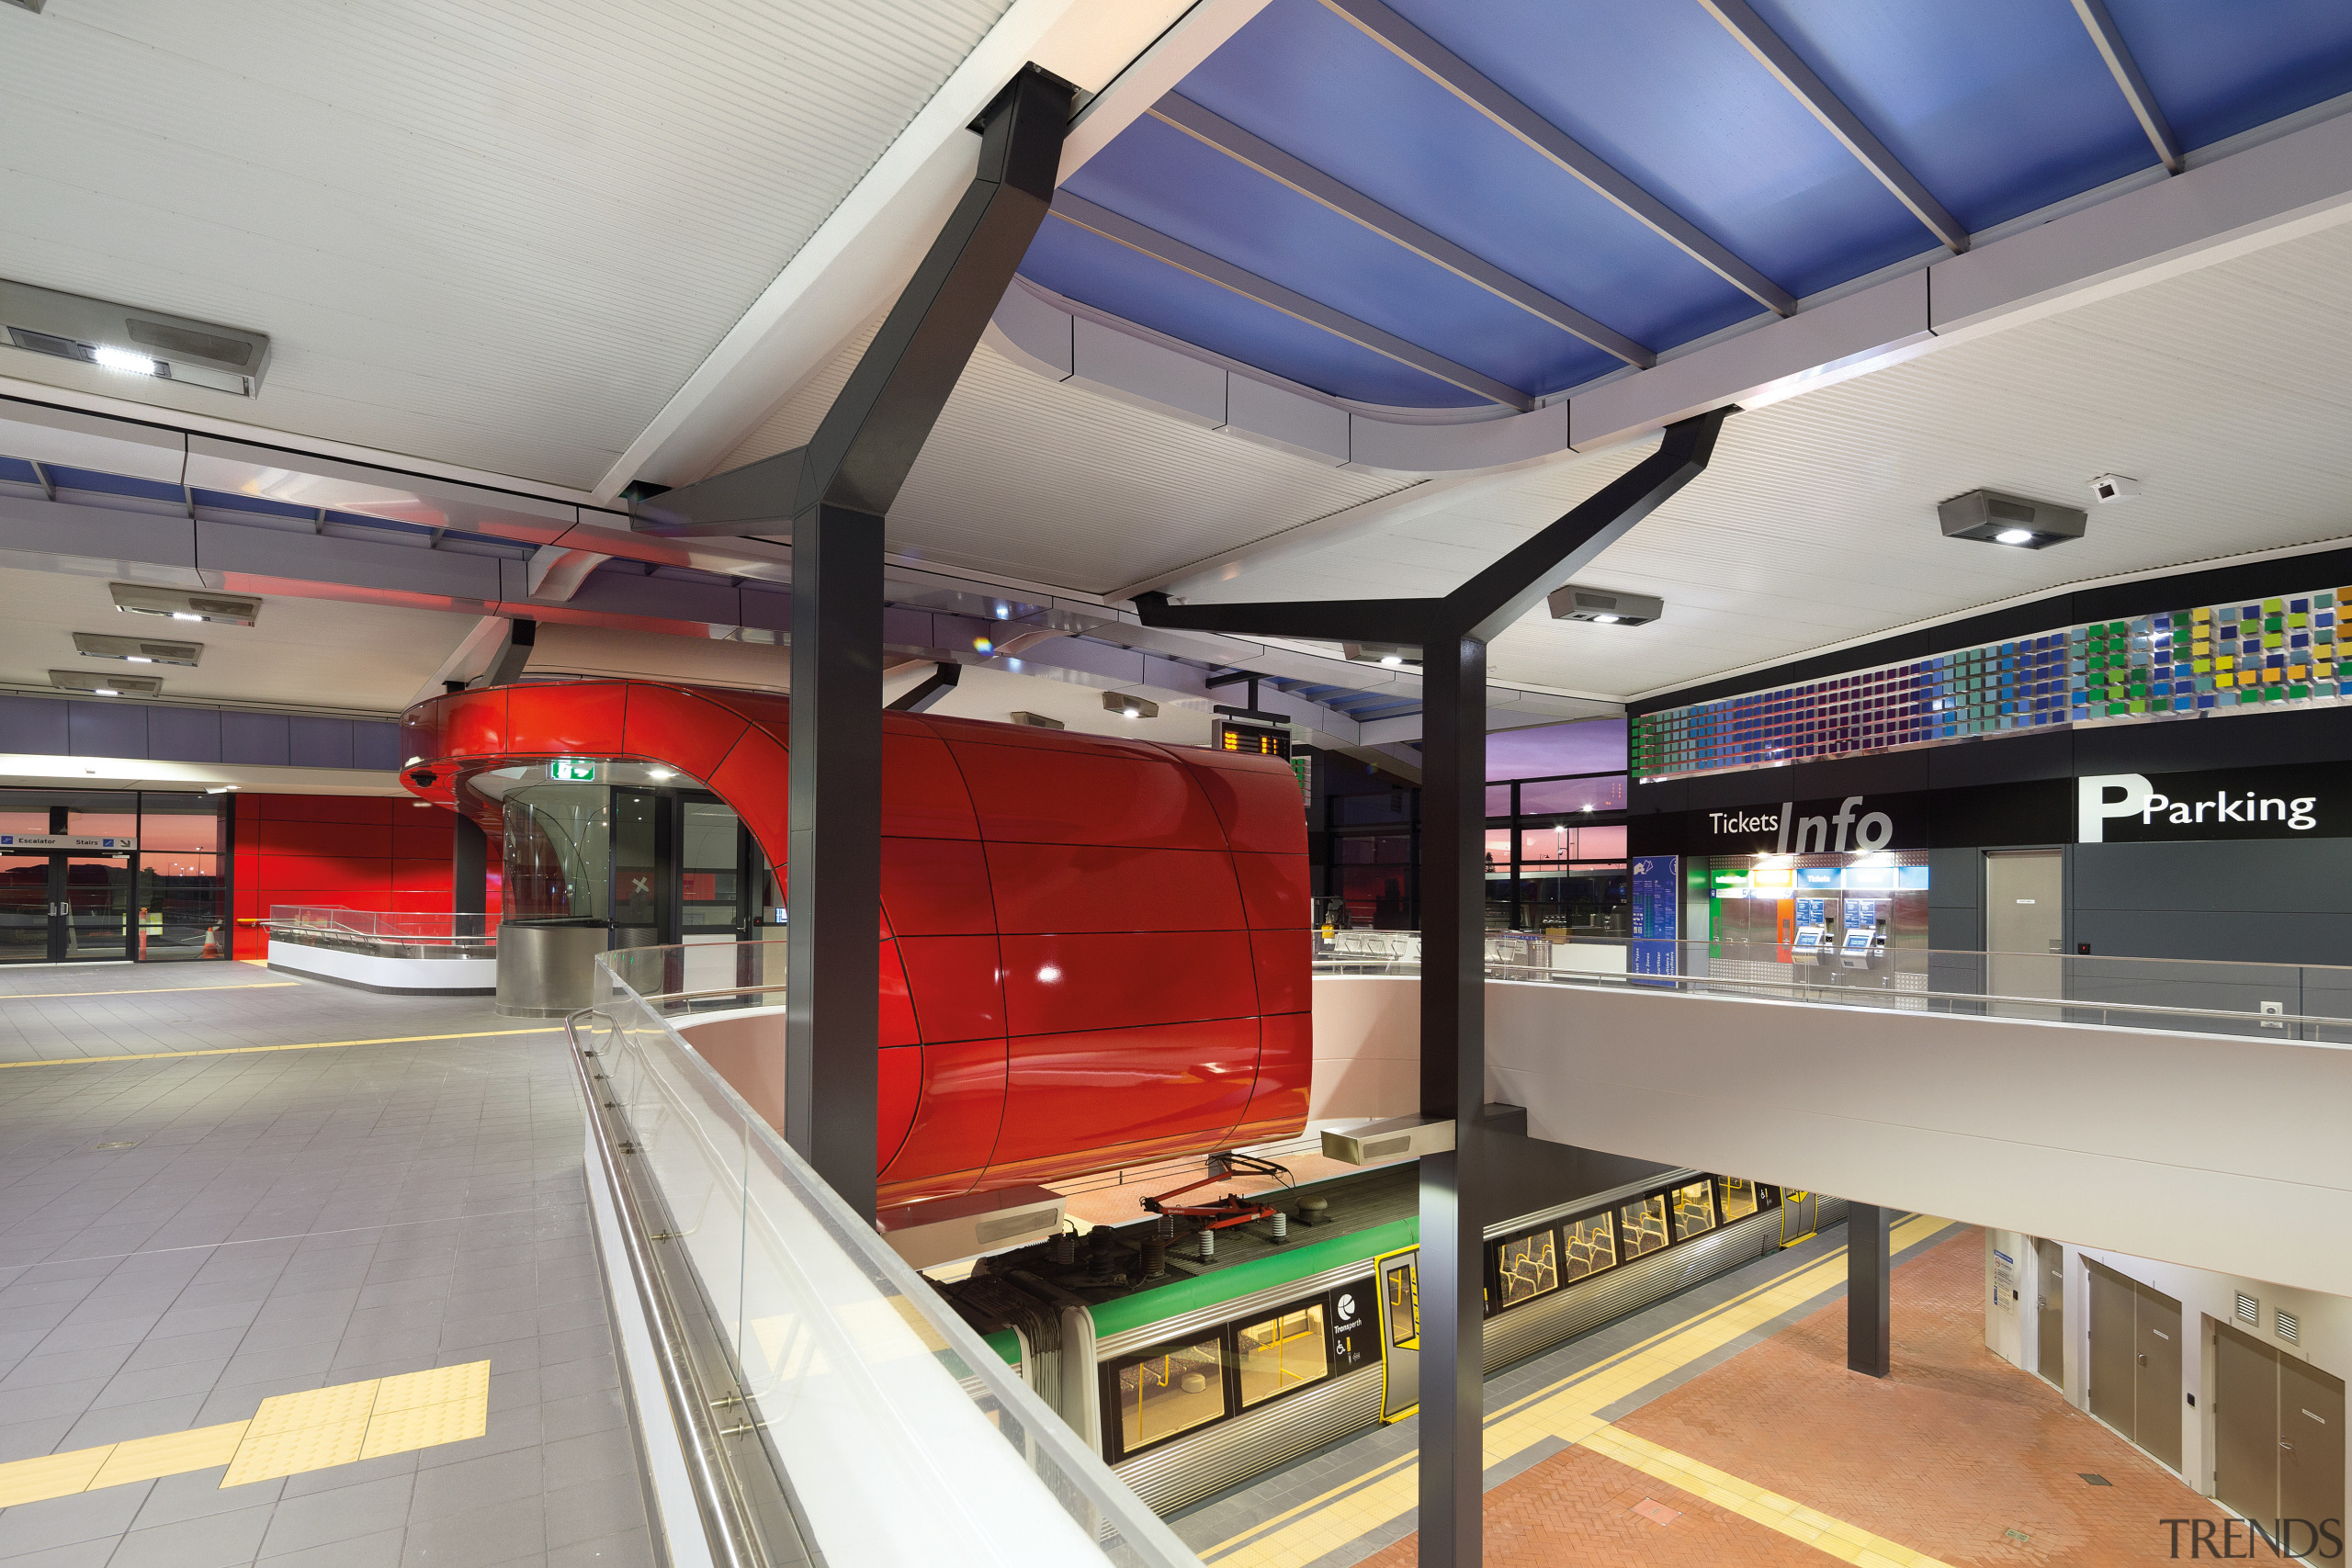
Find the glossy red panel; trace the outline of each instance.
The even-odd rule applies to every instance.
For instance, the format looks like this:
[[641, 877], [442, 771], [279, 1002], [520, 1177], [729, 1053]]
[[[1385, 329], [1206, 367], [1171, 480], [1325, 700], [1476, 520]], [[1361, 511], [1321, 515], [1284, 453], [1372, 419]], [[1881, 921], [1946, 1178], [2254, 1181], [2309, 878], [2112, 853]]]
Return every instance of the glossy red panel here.
[[560, 685], [516, 685], [509, 690], [507, 748], [514, 752], [527, 754], [611, 756], [624, 751], [624, 704], [628, 686], [619, 682], [581, 682]]
[[884, 1048], [916, 1044], [921, 1038], [904, 970], [894, 943], [886, 942], [879, 945], [879, 1043]]
[[303, 854], [357, 859], [391, 857], [393, 839], [392, 829], [380, 821], [288, 821], [266, 819], [253, 827], [242, 846], [264, 857]]
[[1255, 1089], [1243, 1119], [1228, 1134], [1231, 1145], [1246, 1145], [1297, 1135], [1306, 1126], [1312, 1071], [1312, 1016], [1303, 1012], [1262, 1019], [1262, 1044]]
[[1060, 1157], [1074, 1170], [1088, 1168], [1084, 1156], [1159, 1145], [1188, 1134], [1220, 1136], [1243, 1116], [1251, 1094], [1260, 1051], [1258, 1021], [1253, 1018], [1138, 1029], [1102, 1031], [1011, 1039], [1005, 1122], [989, 1179], [996, 1184], [1008, 1163]]
[[1306, 854], [1280, 855], [1238, 852], [1232, 857], [1242, 894], [1250, 927], [1306, 930], [1312, 917], [1308, 862]]
[[989, 843], [986, 855], [1001, 930], [1009, 932], [1234, 930], [1247, 923], [1230, 855], [1223, 852], [1019, 843]]
[[708, 700], [669, 688], [632, 682], [628, 688], [625, 739], [628, 754], [665, 762], [698, 780], [708, 781], [748, 727], [746, 721]]
[[972, 1185], [988, 1165], [997, 1140], [1005, 1100], [1007, 1047], [1001, 1039], [923, 1045], [924, 1088], [912, 1128], [899, 1155], [884, 1171], [886, 1191], [922, 1180], [936, 1183], [931, 1191], [961, 1191]]
[[1018, 749], [1154, 761], [1171, 760], [1170, 751], [1148, 741], [935, 715], [909, 716], [948, 743], [1008, 746]]
[[1198, 751], [1186, 754], [1186, 764], [1216, 810], [1234, 850], [1301, 854], [1306, 851], [1305, 801], [1297, 778], [1288, 763], [1278, 759], [1234, 757]]
[[415, 758], [429, 761], [445, 756], [443, 735], [442, 705], [438, 702], [429, 701], [412, 707], [405, 712], [401, 719], [399, 754], [405, 767], [407, 759]]
[[878, 1058], [878, 1089], [876, 1112], [877, 1168], [887, 1165], [899, 1152], [914, 1120], [922, 1094], [922, 1053], [919, 1046], [881, 1050]]
[[715, 771], [701, 774], [715, 794], [735, 808], [773, 865], [783, 866], [788, 854], [788, 758], [784, 746], [761, 728], [745, 730]]
[[1255, 965], [1259, 1010], [1267, 1014], [1304, 1012], [1311, 1008], [1311, 945], [1307, 931], [1267, 930], [1251, 931], [1250, 937]]
[[973, 839], [979, 831], [961, 774], [945, 744], [925, 734], [886, 732], [883, 742], [882, 831], [886, 836], [942, 839]]
[[[453, 849], [453, 831], [448, 812], [436, 810], [429, 814], [411, 807], [409, 814], [416, 819], [416, 825], [395, 818], [392, 828], [394, 855], [400, 859], [450, 858]], [[438, 818], [438, 825], [433, 825], [433, 818]]]
[[958, 744], [953, 748], [977, 811], [983, 837], [994, 840], [1202, 849], [1224, 849], [1224, 835], [1204, 796], [1182, 766], [1149, 756], [1059, 752], [1007, 746]]
[[1006, 1030], [997, 939], [989, 935], [900, 938], [898, 946], [922, 1038], [927, 1042], [1004, 1036]]
[[[257, 801], [257, 817], [265, 823], [344, 823], [390, 826], [395, 811], [413, 810], [403, 798], [384, 796], [279, 795], [240, 797]], [[276, 832], [275, 827], [265, 827], [265, 832]]]
[[450, 758], [503, 756], [514, 750], [506, 739], [507, 689], [503, 687], [453, 694], [438, 700], [441, 715], [441, 756]]
[[883, 906], [893, 927], [901, 935], [959, 934], [994, 930], [995, 920], [982, 847], [974, 840], [884, 839], [880, 849]]
[[447, 909], [452, 881], [452, 867], [447, 860], [395, 860], [391, 861], [391, 889], [396, 892], [418, 893], [439, 890], [443, 908]]
[[[256, 863], [254, 886], [277, 902], [300, 902], [281, 896], [284, 889], [333, 890], [342, 894], [389, 891], [391, 863], [388, 860], [364, 861], [334, 861], [315, 857], [266, 857]], [[332, 901], [348, 904], [348, 897], [338, 897]]]
[[1007, 1011], [1012, 1032], [1022, 1035], [1254, 1015], [1258, 1009], [1247, 932], [1232, 931], [1002, 937]]

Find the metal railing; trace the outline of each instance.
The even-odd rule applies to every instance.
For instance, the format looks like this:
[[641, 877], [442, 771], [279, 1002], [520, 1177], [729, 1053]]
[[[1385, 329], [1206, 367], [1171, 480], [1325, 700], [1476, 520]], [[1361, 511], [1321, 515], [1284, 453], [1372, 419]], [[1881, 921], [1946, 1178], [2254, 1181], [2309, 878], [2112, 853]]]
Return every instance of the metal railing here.
[[266, 918], [252, 922], [268, 931], [271, 940], [382, 957], [422, 958], [493, 957], [498, 917], [481, 914], [356, 910], [335, 907], [273, 906]]
[[[1489, 933], [1486, 938], [1487, 978], [1528, 983], [1657, 988], [1684, 994], [2132, 1028], [2245, 1035], [2324, 1044], [2352, 1044], [2352, 967], [1897, 947], [1814, 956], [1772, 943], [1635, 942], [1553, 944], [1535, 933]], [[1330, 975], [1419, 975], [1419, 933], [1377, 931], [1315, 934], [1315, 970]]]
[[938, 1562], [1193, 1568], [1197, 1560], [924, 1280], [861, 1221], [686, 1041], [673, 1023], [714, 998], [737, 1008], [772, 1005], [783, 987], [773, 979], [639, 993], [628, 976], [683, 978], [695, 964], [722, 964], [733, 975], [766, 971], [766, 953], [712, 954], [713, 948], [779, 946], [754, 943], [616, 951], [601, 958], [613, 999], [567, 1021], [602, 1166], [618, 1193], [633, 1286], [656, 1325], [658, 1363], [715, 1560], [731, 1568], [812, 1560], [870, 1568], [931, 1568]]

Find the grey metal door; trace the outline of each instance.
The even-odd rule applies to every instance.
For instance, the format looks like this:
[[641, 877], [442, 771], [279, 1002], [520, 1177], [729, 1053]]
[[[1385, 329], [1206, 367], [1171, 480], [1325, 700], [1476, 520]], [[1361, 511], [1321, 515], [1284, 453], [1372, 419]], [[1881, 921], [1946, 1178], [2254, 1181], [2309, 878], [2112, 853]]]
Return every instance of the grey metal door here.
[[2266, 1523], [2278, 1513], [2278, 1357], [2267, 1345], [2225, 1325], [2216, 1325], [2216, 1383], [2213, 1391], [2215, 1434], [2214, 1496], [2246, 1517]]
[[2063, 1323], [2064, 1286], [2063, 1251], [2059, 1243], [2037, 1238], [2033, 1243], [2035, 1258], [2037, 1348], [2035, 1367], [2038, 1374], [2054, 1385], [2064, 1388], [2063, 1367], [2064, 1328]]
[[2064, 994], [2064, 885], [2062, 852], [2050, 850], [1988, 852], [1985, 857], [1987, 988], [1995, 996], [2061, 998]]
[[2135, 1284], [2136, 1419], [2132, 1433], [2136, 1443], [2176, 1471], [2181, 1466], [2184, 1404], [2180, 1339], [2181, 1310], [2179, 1302], [2144, 1284]]
[[2312, 1537], [2321, 1523], [2331, 1520], [2335, 1536], [2343, 1535], [2346, 1466], [2345, 1382], [2284, 1351], [2278, 1356], [2278, 1517], [2282, 1520], [2306, 1520], [2308, 1528], [2297, 1527], [2289, 1545], [2321, 1554], [2327, 1551], [2326, 1541]]
[[2135, 1339], [2136, 1292], [2132, 1282], [2093, 1261], [2087, 1264], [2090, 1289], [2089, 1372], [2088, 1394], [2092, 1414], [2129, 1438], [2133, 1435], [2136, 1424], [2137, 1373]]

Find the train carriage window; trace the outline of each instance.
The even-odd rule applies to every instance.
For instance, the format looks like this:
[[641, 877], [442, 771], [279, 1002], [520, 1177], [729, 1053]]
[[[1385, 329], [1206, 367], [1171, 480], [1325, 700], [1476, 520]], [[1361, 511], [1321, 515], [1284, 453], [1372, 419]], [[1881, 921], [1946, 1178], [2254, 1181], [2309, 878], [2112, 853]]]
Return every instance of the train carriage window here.
[[1242, 1407], [1248, 1408], [1289, 1390], [1324, 1379], [1329, 1373], [1329, 1347], [1323, 1302], [1318, 1300], [1286, 1311], [1275, 1316], [1236, 1326], [1236, 1344]]
[[1717, 1189], [1720, 1195], [1724, 1218], [1726, 1223], [1745, 1217], [1757, 1212], [1758, 1206], [1756, 1184], [1746, 1179], [1718, 1178]]
[[1221, 1365], [1220, 1335], [1213, 1334], [1196, 1343], [1165, 1348], [1124, 1363], [1117, 1371], [1122, 1451], [1131, 1453], [1148, 1445], [1220, 1418], [1227, 1414], [1226, 1382]]
[[1673, 1195], [1675, 1235], [1678, 1241], [1715, 1228], [1716, 1220], [1712, 1181], [1703, 1179], [1679, 1189]]
[[1622, 1206], [1620, 1229], [1621, 1255], [1627, 1261], [1668, 1246], [1667, 1195], [1660, 1193]]
[[1418, 1288], [1417, 1264], [1408, 1262], [1384, 1270], [1385, 1303], [1388, 1325], [1388, 1344], [1400, 1347], [1417, 1343], [1420, 1330]]
[[1559, 1283], [1555, 1233], [1549, 1228], [1501, 1243], [1498, 1258], [1498, 1310], [1526, 1302], [1556, 1289]]
[[1611, 1267], [1617, 1260], [1611, 1214], [1604, 1213], [1564, 1226], [1566, 1277], [1572, 1281]]

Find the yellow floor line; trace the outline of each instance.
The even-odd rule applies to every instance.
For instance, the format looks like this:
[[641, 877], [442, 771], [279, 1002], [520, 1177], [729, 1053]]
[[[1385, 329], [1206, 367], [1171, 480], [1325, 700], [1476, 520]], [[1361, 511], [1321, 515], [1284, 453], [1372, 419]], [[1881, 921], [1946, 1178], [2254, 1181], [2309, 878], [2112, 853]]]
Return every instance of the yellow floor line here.
[[271, 1397], [261, 1402], [254, 1417], [243, 1421], [0, 1464], [0, 1509], [107, 1487], [224, 1466], [223, 1488], [485, 1435], [490, 1360], [486, 1360]]
[[502, 1037], [561, 1032], [559, 1026], [330, 1042], [203, 1049], [188, 1051], [110, 1055], [0, 1062], [0, 1070], [47, 1066], [104, 1064], [127, 1061], [211, 1056], [226, 1055], [327, 1049], [349, 1046]]
[[[1839, 1248], [1727, 1303], [1490, 1415], [1486, 1422], [1484, 1463], [1491, 1468], [1550, 1436], [1576, 1444], [1613, 1435], [1613, 1450], [1594, 1440], [1595, 1450], [1629, 1464], [1641, 1441], [1601, 1422], [1598, 1412], [1828, 1292], [1845, 1277], [1845, 1249]], [[1341, 1544], [1403, 1516], [1418, 1502], [1418, 1467], [1408, 1455], [1385, 1469], [1286, 1512], [1275, 1530], [1261, 1524], [1201, 1553], [1224, 1568], [1301, 1568], [1333, 1549], [1331, 1515], [1343, 1514]], [[1939, 1567], [1932, 1560], [1649, 1444], [1657, 1463], [1702, 1482], [1685, 1489], [1839, 1556], [1847, 1546], [1875, 1556], [1845, 1555], [1845, 1562]], [[1953, 1221], [1916, 1215], [1894, 1226], [1890, 1250], [1899, 1253], [1952, 1226]]]
[[298, 987], [300, 982], [259, 982], [169, 987], [137, 987], [49, 993], [0, 993], [0, 1000], [69, 998], [121, 995], [155, 995], [203, 991], [259, 988], [282, 988]]

